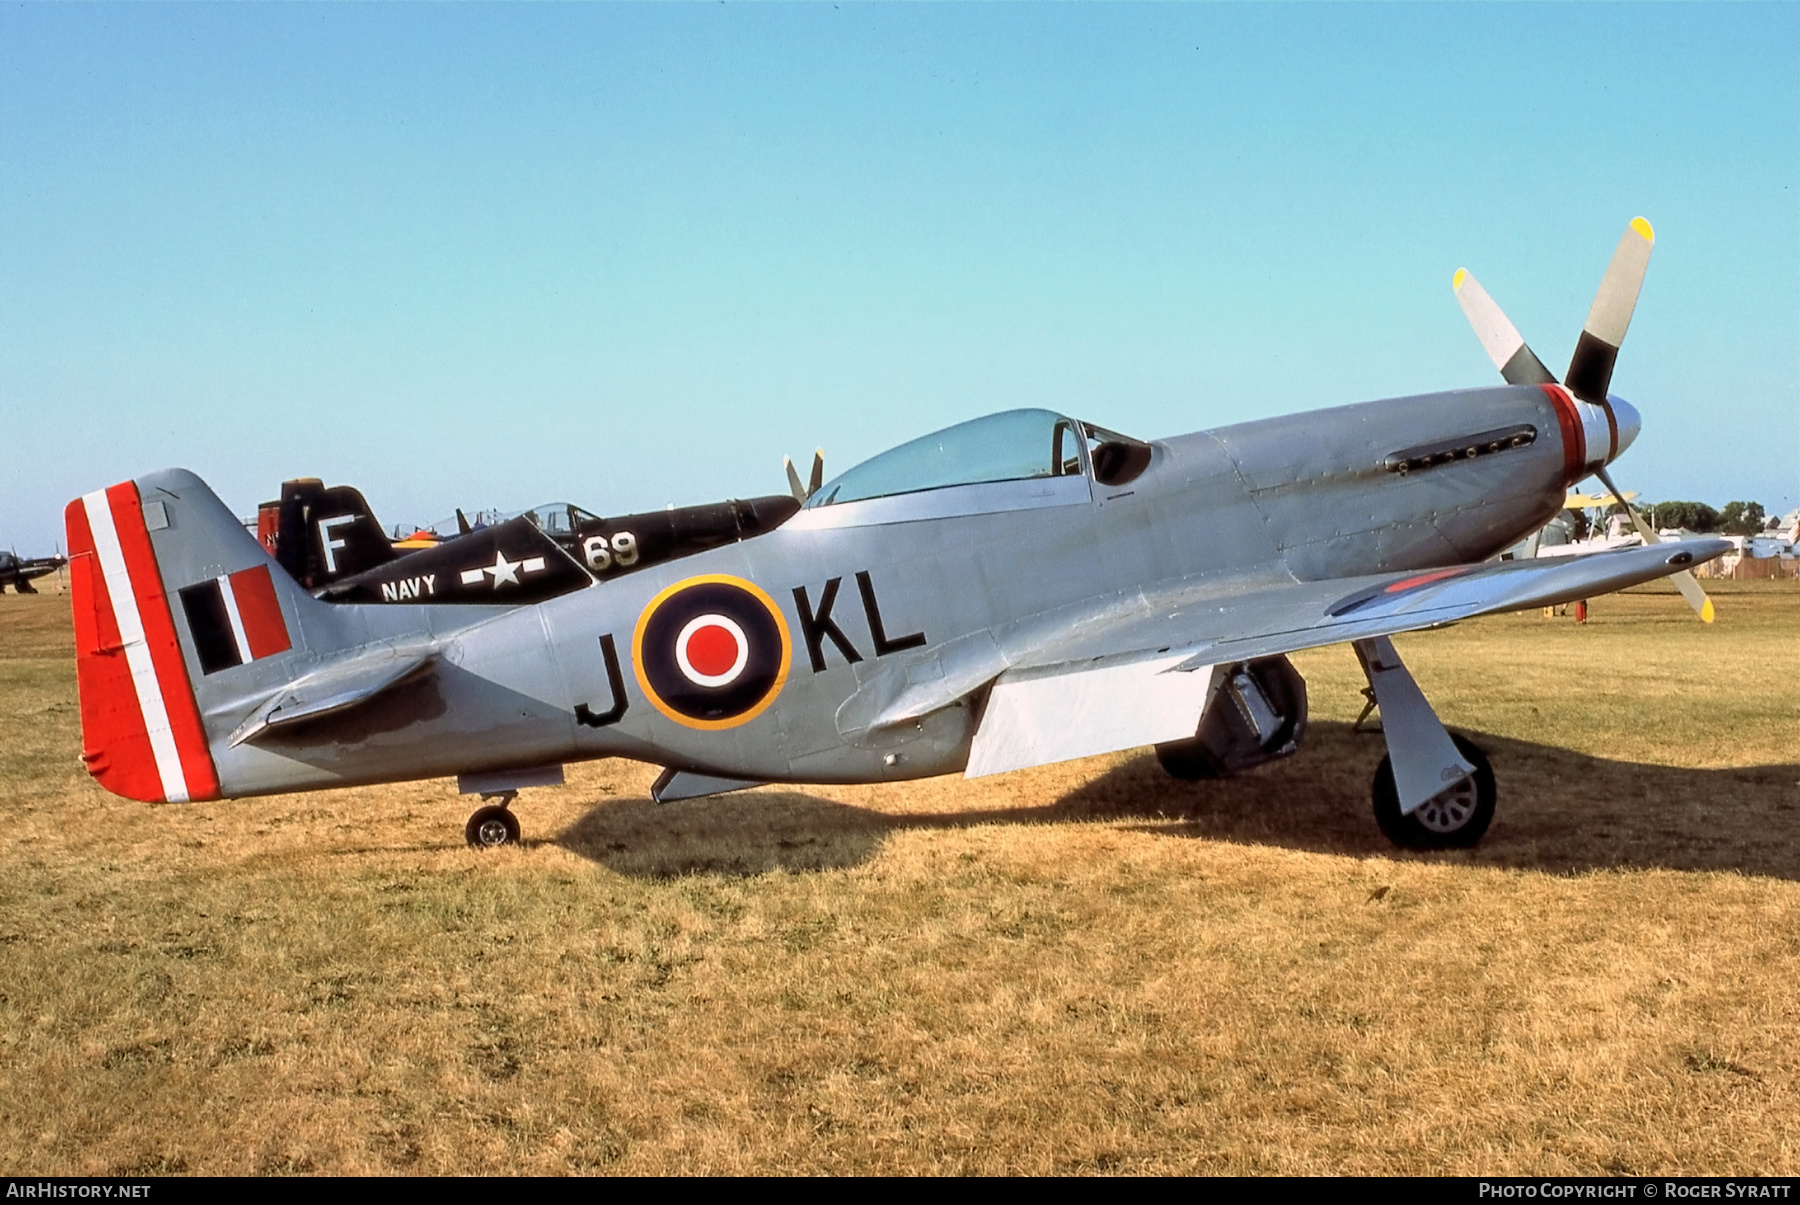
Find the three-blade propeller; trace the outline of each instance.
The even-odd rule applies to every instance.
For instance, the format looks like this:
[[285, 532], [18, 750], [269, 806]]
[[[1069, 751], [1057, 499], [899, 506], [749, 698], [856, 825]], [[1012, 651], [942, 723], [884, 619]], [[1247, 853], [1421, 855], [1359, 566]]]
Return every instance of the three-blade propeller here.
[[[1625, 231], [1602, 280], [1562, 385], [1581, 401], [1604, 406], [1618, 352], [1628, 328], [1655, 240], [1651, 225], [1644, 217], [1635, 217]], [[1453, 289], [1482, 346], [1508, 383], [1522, 385], [1554, 384], [1555, 379], [1498, 306], [1466, 269], [1459, 268], [1453, 278]], [[1714, 620], [1714, 606], [1689, 570], [1672, 577], [1679, 591], [1704, 622]], [[1614, 497], [1620, 499], [1637, 532], [1647, 545], [1662, 542], [1600, 465], [1594, 472]]]

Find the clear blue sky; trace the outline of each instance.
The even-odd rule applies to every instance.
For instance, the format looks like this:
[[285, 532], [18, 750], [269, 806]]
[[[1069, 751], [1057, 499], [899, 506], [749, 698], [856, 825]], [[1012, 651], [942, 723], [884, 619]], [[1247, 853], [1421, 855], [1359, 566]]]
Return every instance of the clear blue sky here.
[[1498, 380], [1452, 298], [1452, 270], [1469, 266], [1554, 369], [1565, 365], [1608, 256], [1632, 215], [1651, 218], [1658, 246], [1613, 386], [1644, 412], [1644, 433], [1616, 475], [1647, 497], [1800, 504], [1800, 6], [859, 6], [6, 6], [0, 21], [0, 541], [36, 555], [61, 537], [60, 507], [78, 493], [169, 464], [194, 468], [242, 513], [296, 474], [361, 485], [388, 524], [566, 498], [606, 513], [782, 490], [780, 458], [824, 445], [833, 470], [927, 430], [1000, 408], [1042, 404], [1148, 437], [1345, 402]]

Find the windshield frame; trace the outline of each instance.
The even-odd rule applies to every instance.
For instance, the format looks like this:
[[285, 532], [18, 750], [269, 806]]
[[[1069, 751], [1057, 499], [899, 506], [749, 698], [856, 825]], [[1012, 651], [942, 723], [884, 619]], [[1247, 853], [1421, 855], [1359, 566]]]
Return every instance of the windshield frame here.
[[[805, 508], [811, 510], [974, 486], [1092, 476], [1086, 429], [1092, 425], [1045, 408], [1020, 408], [986, 415], [934, 431], [892, 447], [861, 462], [826, 483], [806, 501]], [[1019, 472], [1031, 463], [1031, 452], [1005, 441], [1015, 437], [1009, 426], [1028, 433], [1034, 423], [1049, 427], [1050, 444], [1041, 469]], [[852, 497], [842, 497], [846, 486], [852, 489]]]

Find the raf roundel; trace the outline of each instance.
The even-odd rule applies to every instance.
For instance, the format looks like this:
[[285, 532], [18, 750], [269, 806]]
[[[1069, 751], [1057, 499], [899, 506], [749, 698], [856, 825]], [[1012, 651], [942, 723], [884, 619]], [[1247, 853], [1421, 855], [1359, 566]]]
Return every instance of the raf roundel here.
[[705, 729], [730, 728], [747, 722], [765, 710], [778, 694], [789, 671], [791, 647], [786, 623], [770, 597], [749, 581], [725, 575], [711, 575], [681, 580], [658, 594], [641, 612], [634, 635], [633, 660], [638, 683], [652, 704], [667, 717], [689, 727]]

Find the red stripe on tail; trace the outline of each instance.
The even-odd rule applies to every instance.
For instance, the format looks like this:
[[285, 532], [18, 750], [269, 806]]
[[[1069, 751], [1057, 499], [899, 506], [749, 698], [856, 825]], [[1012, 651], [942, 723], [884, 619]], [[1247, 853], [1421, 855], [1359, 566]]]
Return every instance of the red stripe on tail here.
[[145, 523], [135, 482], [125, 482], [106, 490], [148, 645], [180, 759], [190, 801], [218, 798], [219, 784], [164, 588]]
[[108, 791], [131, 799], [153, 802], [164, 800], [163, 786], [129, 669], [82, 499], [77, 499], [65, 508], [71, 595], [76, 641], [78, 694], [82, 729], [82, 759], [91, 775]]
[[252, 659], [259, 659], [285, 651], [291, 647], [291, 641], [267, 565], [260, 565], [230, 575], [230, 583], [249, 646]]

